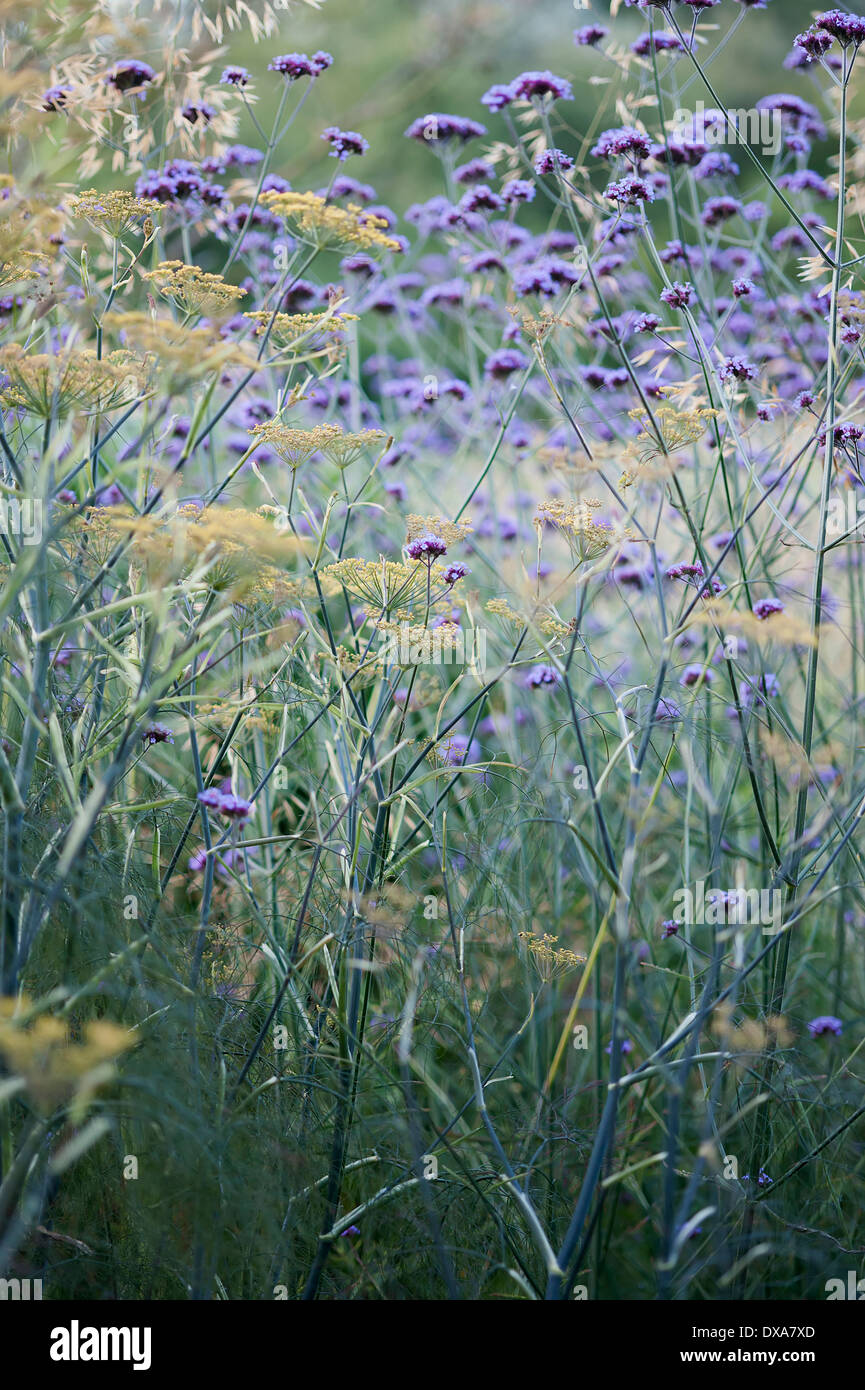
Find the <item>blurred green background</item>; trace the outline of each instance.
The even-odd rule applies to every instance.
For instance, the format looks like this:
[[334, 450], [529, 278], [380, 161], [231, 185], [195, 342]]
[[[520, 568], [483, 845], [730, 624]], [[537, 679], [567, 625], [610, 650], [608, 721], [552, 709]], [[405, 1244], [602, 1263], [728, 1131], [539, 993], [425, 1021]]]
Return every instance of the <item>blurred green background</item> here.
[[[625, 7], [610, 21], [609, 4], [598, 0], [589, 8], [576, 8], [571, 0], [363, 0], [327, 0], [318, 11], [297, 3], [285, 17], [277, 34], [255, 46], [244, 33], [229, 40], [230, 57], [254, 72], [259, 118], [268, 130], [279, 77], [265, 70], [273, 54], [326, 48], [335, 58], [334, 67], [316, 84], [273, 169], [301, 187], [319, 187], [334, 170], [319, 136], [328, 123], [360, 131], [372, 145], [365, 158], [348, 160], [344, 171], [376, 186], [380, 200], [398, 209], [440, 190], [432, 155], [401, 137], [410, 120], [429, 111], [459, 112], [486, 123], [491, 137], [507, 138], [502, 121], [480, 105], [480, 97], [492, 83], [507, 81], [524, 69], [549, 68], [573, 81], [576, 100], [558, 109], [575, 129], [583, 132], [616, 85], [601, 87], [588, 83], [593, 74], [617, 76], [615, 68], [596, 53], [574, 47], [572, 31], [592, 20], [607, 24], [621, 48], [649, 27], [645, 12]], [[809, 0], [769, 0], [767, 9], [749, 9], [728, 46], [711, 65], [711, 77], [728, 107], [751, 106], [766, 93], [790, 90], [814, 101], [815, 79], [782, 66], [796, 35], [818, 10]], [[727, 0], [700, 19], [699, 29], [714, 46], [714, 30], [727, 31], [742, 11], [735, 0]], [[262, 143], [250, 122], [245, 119], [238, 138], [257, 147]], [[688, 90], [688, 101], [705, 95], [697, 78]], [[686, 82], [688, 59], [678, 60], [678, 81]], [[601, 126], [620, 123], [611, 104]], [[678, 22], [686, 23], [691, 12], [677, 5]], [[469, 147], [470, 155], [481, 153], [479, 142]]]

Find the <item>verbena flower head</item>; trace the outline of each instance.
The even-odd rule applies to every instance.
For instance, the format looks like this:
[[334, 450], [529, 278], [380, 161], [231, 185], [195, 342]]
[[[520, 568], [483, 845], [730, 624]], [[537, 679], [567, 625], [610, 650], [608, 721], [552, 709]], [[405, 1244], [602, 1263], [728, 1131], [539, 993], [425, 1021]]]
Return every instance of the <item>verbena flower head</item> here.
[[325, 129], [320, 138], [329, 142], [331, 147], [329, 156], [337, 158], [341, 163], [352, 156], [361, 156], [369, 150], [369, 143], [362, 135], [352, 131], [344, 131], [332, 126]]
[[72, 89], [64, 86], [55, 86], [50, 88], [44, 93], [42, 101], [42, 110], [49, 112], [58, 112], [67, 106]]
[[575, 45], [579, 46], [594, 47], [609, 35], [609, 30], [602, 25], [590, 24], [574, 30], [573, 37]]
[[249, 84], [251, 77], [250, 73], [246, 68], [235, 65], [229, 65], [224, 69], [220, 78], [221, 84], [243, 87]]
[[[192, 199], [204, 199], [206, 185], [199, 169], [188, 160], [172, 160], [160, 170], [153, 170], [141, 176], [136, 182], [135, 193], [139, 199], [152, 199], [159, 203], [181, 202]], [[225, 195], [220, 188], [218, 202]]]
[[569, 155], [556, 148], [549, 148], [542, 151], [534, 161], [534, 171], [541, 176], [551, 174], [557, 171], [564, 173], [574, 168], [574, 161]]
[[497, 380], [506, 379], [515, 372], [526, 369], [529, 364], [524, 354], [517, 349], [509, 348], [502, 348], [488, 357], [484, 365], [484, 370], [486, 374]]
[[545, 664], [538, 664], [527, 673], [524, 683], [527, 689], [543, 689], [557, 686], [560, 682], [560, 675], [555, 668]]
[[252, 803], [231, 793], [223, 793], [219, 806], [219, 813], [229, 819], [239, 823], [248, 820], [251, 813]]
[[320, 51], [311, 56], [301, 53], [294, 53], [277, 56], [268, 65], [268, 69], [280, 73], [292, 82], [305, 77], [315, 78], [332, 65], [333, 60], [330, 54]]
[[694, 293], [694, 287], [691, 283], [677, 281], [670, 287], [663, 290], [660, 295], [662, 301], [674, 308], [684, 308], [691, 304]]
[[546, 104], [556, 100], [573, 100], [573, 93], [570, 82], [553, 74], [548, 70], [542, 71], [527, 71], [515, 77], [509, 85], [514, 99], [527, 101], [540, 99]]
[[197, 799], [201, 804], [232, 821], [241, 824], [249, 819], [252, 811], [252, 803], [229, 792], [223, 791], [217, 788], [211, 787], [198, 794]]
[[225, 148], [221, 154], [213, 156], [202, 161], [201, 168], [204, 173], [212, 174], [223, 173], [232, 167], [243, 168], [249, 168], [261, 163], [264, 158], [264, 152], [255, 148], [241, 144], [237, 144]]
[[530, 202], [534, 201], [536, 194], [536, 186], [532, 180], [514, 179], [505, 185], [502, 190], [502, 197], [505, 203], [511, 205]]
[[452, 142], [465, 143], [486, 134], [486, 128], [478, 122], [466, 117], [442, 113], [430, 113], [413, 121], [404, 133], [407, 138], [434, 145], [448, 145]]
[[458, 207], [460, 214], [493, 211], [503, 211], [505, 207], [504, 197], [494, 192], [487, 184], [477, 184], [469, 189], [460, 200]]
[[657, 705], [654, 711], [654, 720], [658, 722], [676, 722], [682, 718], [682, 711], [676, 702], [666, 697], [661, 697], [658, 701]]
[[843, 1029], [842, 1021], [834, 1016], [818, 1016], [807, 1023], [808, 1030], [812, 1038], [827, 1036], [841, 1036]]
[[720, 369], [718, 374], [721, 381], [726, 382], [737, 382], [744, 383], [754, 380], [759, 374], [758, 366], [741, 356], [735, 356], [727, 359]]
[[787, 123], [792, 130], [809, 140], [814, 139], [820, 140], [826, 137], [826, 129], [817, 109], [813, 105], [797, 95], [788, 93], [774, 93], [757, 101], [755, 109], [758, 112], [766, 111], [779, 112], [787, 118]]
[[428, 533], [411, 540], [406, 547], [406, 554], [414, 560], [432, 561], [447, 553], [447, 543], [435, 534]]
[[780, 600], [770, 597], [758, 600], [755, 604], [752, 611], [758, 619], [765, 621], [773, 615], [784, 611], [784, 605]]
[[126, 60], [116, 64], [104, 79], [105, 83], [113, 87], [118, 91], [123, 93], [140, 88], [154, 81], [156, 74], [155, 70], [147, 63], [136, 60]]
[[621, 205], [634, 207], [646, 202], [653, 202], [655, 198], [655, 192], [651, 185], [645, 179], [635, 176], [628, 176], [620, 180], [610, 183], [605, 190], [604, 196], [608, 199]]
[[498, 112], [510, 104], [514, 99], [513, 92], [509, 84], [495, 84], [487, 90], [481, 98], [481, 103], [486, 106], [493, 112]]
[[715, 674], [700, 663], [693, 663], [686, 666], [680, 678], [680, 685], [686, 688], [704, 688], [709, 686], [715, 681]]
[[831, 35], [843, 45], [858, 44], [865, 42], [865, 17], [847, 12], [837, 7], [818, 14], [814, 22], [814, 27]]
[[[844, 422], [835, 425], [832, 431], [834, 446], [842, 449], [850, 445], [854, 446], [865, 437], [865, 429], [851, 422]], [[827, 426], [823, 426], [818, 434], [818, 442], [821, 446], [825, 444], [828, 438], [829, 430]]]
[[702, 598], [709, 598], [723, 592], [725, 586], [717, 577], [713, 577], [709, 584], [704, 584], [705, 572], [702, 565], [698, 560], [694, 562], [681, 562], [669, 567], [665, 572], [668, 579], [681, 581], [699, 588]]
[[477, 158], [457, 167], [453, 173], [454, 181], [461, 184], [488, 183], [495, 177], [495, 171], [494, 166], [484, 159]]
[[174, 744], [174, 737], [172, 729], [167, 725], [159, 723], [154, 723], [147, 726], [142, 733], [142, 739], [145, 747], [163, 743]]
[[685, 50], [678, 36], [659, 32], [654, 34], [644, 33], [636, 40], [631, 43], [631, 51], [642, 57], [648, 56], [652, 53], [669, 52], [681, 52]]
[[206, 789], [197, 795], [198, 802], [209, 809], [218, 810], [221, 804], [223, 794], [218, 788], [212, 787]]
[[207, 102], [192, 102], [186, 104], [181, 111], [181, 117], [194, 126], [200, 121], [202, 125], [208, 125], [216, 115], [216, 109]]
[[610, 129], [602, 133], [590, 152], [595, 158], [611, 159], [625, 157], [638, 162], [648, 158], [653, 148], [652, 142], [646, 134], [633, 127], [623, 127]]

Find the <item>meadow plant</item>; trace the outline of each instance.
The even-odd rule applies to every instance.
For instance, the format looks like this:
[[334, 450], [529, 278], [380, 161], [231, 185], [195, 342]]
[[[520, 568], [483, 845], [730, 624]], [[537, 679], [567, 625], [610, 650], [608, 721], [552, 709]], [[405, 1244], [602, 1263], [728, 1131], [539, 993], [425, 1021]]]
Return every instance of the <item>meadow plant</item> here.
[[[758, 33], [766, 6], [743, 0], [640, 0], [578, 27], [555, 72], [532, 68], [466, 94], [465, 111], [424, 113], [405, 92], [392, 134], [394, 162], [415, 162], [429, 195], [394, 212], [361, 177], [368, 135], [330, 123], [300, 152], [293, 122], [314, 88], [338, 94], [339, 66], [326, 50], [282, 53], [284, 16], [271, 4], [2, 6], [4, 64], [0, 390], [0, 793], [3, 833], [0, 939], [0, 1271], [40, 1279], [52, 1299], [822, 1299], [865, 1245], [865, 1116], [858, 1053], [865, 1038], [863, 632], [865, 118], [855, 112], [865, 17], [832, 8], [789, 37], [790, 57], [746, 111], [727, 112], [714, 58]], [[592, 81], [592, 127], [581, 128], [574, 94]]]

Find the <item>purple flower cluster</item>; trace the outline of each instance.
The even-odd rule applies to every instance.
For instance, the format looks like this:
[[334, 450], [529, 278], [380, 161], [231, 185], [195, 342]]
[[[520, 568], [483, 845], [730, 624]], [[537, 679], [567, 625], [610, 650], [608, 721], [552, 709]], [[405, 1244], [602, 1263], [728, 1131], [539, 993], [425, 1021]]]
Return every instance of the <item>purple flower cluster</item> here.
[[834, 1016], [826, 1015], [816, 1017], [808, 1022], [807, 1026], [812, 1038], [827, 1036], [841, 1036], [843, 1029], [842, 1021]]
[[406, 548], [406, 552], [411, 559], [424, 561], [431, 564], [433, 560], [447, 553], [447, 545], [441, 538], [430, 533], [426, 533], [409, 542]]
[[142, 740], [145, 747], [163, 743], [174, 743], [174, 737], [172, 729], [167, 725], [159, 723], [151, 723], [142, 732]]
[[269, 70], [280, 73], [291, 81], [296, 81], [303, 77], [317, 78], [333, 64], [332, 55], [320, 50], [310, 56], [300, 53], [294, 53], [278, 56], [271, 61], [268, 66]]
[[320, 137], [331, 145], [330, 155], [342, 162], [352, 156], [361, 156], [369, 150], [369, 143], [362, 135], [352, 131], [343, 131], [336, 127], [327, 127]]
[[219, 207], [225, 200], [225, 192], [222, 187], [209, 181], [202, 176], [202, 168], [187, 160], [177, 159], [171, 161], [158, 171], [152, 171], [141, 176], [136, 182], [135, 191], [137, 197], [154, 199], [162, 203], [183, 203], [190, 200], [209, 207]]
[[498, 111], [516, 101], [540, 101], [545, 106], [557, 100], [573, 100], [573, 93], [570, 82], [553, 74], [548, 70], [544, 71], [527, 71], [514, 78], [510, 84], [496, 84], [482, 96], [481, 102], [492, 111]]
[[486, 128], [478, 122], [466, 117], [441, 113], [431, 113], [413, 121], [404, 133], [406, 137], [425, 143], [446, 145], [453, 141], [464, 143], [482, 136], [486, 133]]
[[238, 824], [243, 824], [251, 817], [252, 803], [229, 792], [212, 787], [198, 794], [197, 800], [209, 809]]
[[600, 43], [609, 34], [609, 30], [601, 25], [592, 24], [576, 29], [573, 34], [574, 43], [579, 47], [593, 47]]
[[574, 160], [561, 150], [554, 148], [549, 148], [542, 151], [536, 158], [534, 164], [534, 170], [540, 176], [548, 175], [558, 171], [564, 173], [574, 168]]
[[104, 79], [105, 83], [113, 87], [121, 93], [137, 89], [154, 81], [156, 77], [156, 72], [149, 64], [136, 60], [126, 60], [115, 65]]

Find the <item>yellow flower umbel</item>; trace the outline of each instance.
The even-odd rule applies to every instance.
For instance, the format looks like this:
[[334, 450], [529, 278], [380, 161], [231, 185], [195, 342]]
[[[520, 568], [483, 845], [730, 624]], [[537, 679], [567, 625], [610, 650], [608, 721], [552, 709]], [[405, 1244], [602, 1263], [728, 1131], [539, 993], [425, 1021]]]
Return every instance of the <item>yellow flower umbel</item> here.
[[177, 260], [160, 262], [155, 270], [143, 273], [143, 278], [153, 282], [158, 288], [161, 295], [175, 304], [184, 314], [190, 316], [203, 315], [211, 319], [228, 318], [234, 311], [238, 301], [246, 295], [246, 290], [225, 281], [221, 275], [206, 272], [197, 267]]
[[421, 624], [398, 621], [383, 620], [376, 623], [377, 630], [390, 635], [392, 640], [388, 645], [389, 658], [397, 665], [411, 667], [443, 661], [447, 663], [452, 660], [458, 644], [465, 642], [462, 628], [454, 621], [447, 621], [434, 628]]
[[0, 288], [6, 288], [15, 285], [19, 285], [37, 278], [39, 272], [38, 268], [45, 260], [39, 254], [16, 249], [15, 254], [15, 259], [5, 259], [0, 248]]
[[337, 426], [338, 433], [332, 436], [322, 448], [321, 453], [343, 471], [365, 453], [370, 448], [378, 445], [388, 437], [383, 430], [369, 429], [358, 432], [346, 432]]
[[62, 355], [27, 354], [19, 344], [11, 344], [0, 350], [0, 366], [8, 377], [8, 383], [0, 393], [0, 401], [7, 408], [22, 410], [43, 419], [63, 416], [74, 410], [90, 413], [99, 413], [126, 406], [142, 394], [144, 387], [144, 364], [128, 351], [115, 352], [100, 360], [90, 350], [70, 351]]
[[23, 1081], [26, 1091], [38, 1109], [47, 1114], [73, 1098], [80, 1109], [97, 1088], [114, 1077], [113, 1059], [137, 1044], [136, 1036], [121, 1026], [102, 1020], [89, 1022], [83, 1026], [83, 1040], [72, 1040], [67, 1022], [50, 1015], [41, 1014], [33, 1018], [28, 1015], [29, 1000], [0, 999], [0, 1053], [8, 1070]]
[[384, 431], [370, 429], [356, 433], [344, 432], [341, 426], [327, 422], [307, 431], [287, 426], [275, 419], [255, 426], [249, 432], [258, 444], [266, 444], [294, 470], [318, 452], [341, 469], [346, 468], [368, 448], [386, 438]]
[[438, 537], [448, 545], [456, 544], [464, 540], [473, 530], [472, 523], [468, 520], [451, 522], [439, 516], [423, 516], [416, 514], [409, 514], [407, 518], [406, 545], [424, 535], [433, 535]]
[[374, 612], [388, 612], [398, 605], [407, 606], [426, 599], [427, 579], [425, 567], [380, 559], [373, 561], [356, 558], [347, 558], [325, 567], [320, 573], [321, 582], [332, 592], [338, 592], [338, 586], [344, 587], [348, 593], [366, 602]]
[[385, 234], [386, 220], [365, 212], [359, 205], [349, 204], [344, 208], [328, 203], [326, 199], [312, 193], [266, 191], [260, 196], [260, 203], [293, 227], [299, 239], [320, 250], [342, 247], [353, 247], [369, 252], [380, 250], [400, 251], [400, 243]]
[[58, 252], [56, 237], [62, 226], [62, 215], [52, 206], [47, 205], [39, 199], [18, 197], [8, 186], [0, 184], [4, 194], [0, 200], [0, 287], [35, 279], [41, 268], [46, 270]]
[[699, 442], [705, 434], [708, 422], [719, 415], [718, 410], [700, 407], [679, 410], [669, 405], [660, 405], [652, 411], [666, 449], [662, 449], [643, 408], [639, 407], [629, 412], [629, 418], [641, 424], [643, 429], [636, 443], [646, 445], [640, 456], [647, 460], [665, 453], [671, 453], [691, 443]]
[[131, 537], [130, 552], [136, 562], [143, 565], [152, 579], [162, 584], [194, 572], [198, 583], [234, 596], [247, 593], [264, 582], [269, 589], [281, 576], [277, 567], [296, 557], [303, 544], [292, 535], [279, 530], [270, 516], [238, 508], [218, 507], [201, 509], [185, 505], [165, 518], [143, 517], [121, 508], [100, 509], [94, 516], [97, 523], [106, 524], [112, 536]]
[[528, 613], [517, 612], [505, 599], [493, 598], [486, 603], [486, 610], [494, 615], [502, 618], [517, 628], [535, 628], [546, 637], [554, 641], [573, 635], [573, 623], [569, 625], [562, 622], [557, 618], [548, 604], [535, 605]]
[[740, 1022], [735, 1022], [736, 1012], [726, 1001], [715, 1009], [710, 1026], [711, 1030], [724, 1044], [731, 1053], [759, 1054], [768, 1046], [773, 1044], [781, 1049], [788, 1048], [795, 1037], [783, 1015], [770, 1015], [763, 1019], [750, 1018], [739, 1014]]
[[253, 371], [261, 365], [256, 357], [237, 344], [223, 339], [214, 328], [185, 326], [169, 318], [158, 318], [144, 312], [111, 312], [105, 315], [105, 327], [123, 336], [123, 340], [148, 357], [152, 366], [162, 370], [172, 392], [177, 393], [191, 382], [234, 366]]
[[328, 310], [318, 313], [291, 314], [262, 311], [248, 312], [243, 315], [255, 324], [254, 334], [259, 338], [269, 330], [269, 340], [275, 347], [285, 350], [296, 350], [310, 340], [317, 345], [329, 344], [332, 339], [342, 340], [345, 328], [349, 323], [358, 321], [358, 315]]
[[814, 647], [817, 641], [809, 625], [795, 615], [782, 612], [775, 613], [766, 620], [762, 620], [749, 610], [738, 610], [723, 599], [714, 599], [703, 604], [702, 610], [691, 617], [688, 626], [712, 626], [720, 633], [727, 635], [741, 633], [750, 641], [775, 642], [782, 646], [795, 647]]
[[535, 520], [536, 527], [548, 521], [558, 528], [567, 539], [576, 558], [580, 561], [597, 559], [616, 541], [616, 533], [610, 523], [596, 520], [593, 514], [601, 505], [599, 500], [590, 498], [573, 501], [555, 499], [539, 503]]
[[576, 954], [569, 950], [555, 947], [559, 937], [545, 933], [541, 935], [527, 931], [520, 931], [518, 935], [525, 945], [530, 958], [542, 978], [547, 982], [577, 967], [586, 963], [586, 957]]
[[294, 470], [323, 448], [325, 444], [341, 432], [339, 425], [323, 424], [308, 430], [290, 427], [274, 419], [254, 426], [249, 432], [254, 438], [256, 445], [267, 445]]
[[142, 227], [161, 210], [161, 204], [154, 199], [138, 198], [126, 191], [116, 190], [103, 193], [91, 188], [72, 198], [69, 203], [69, 211], [73, 217], [82, 219], [95, 229], [103, 232], [117, 240], [131, 229]]
[[717, 410], [700, 407], [678, 410], [670, 405], [663, 404], [656, 407], [653, 411], [657, 434], [643, 408], [639, 407], [629, 412], [629, 418], [643, 425], [641, 433], [627, 448], [626, 457], [634, 460], [635, 466], [627, 466], [619, 482], [622, 489], [631, 486], [638, 478], [657, 479], [669, 476], [676, 463], [674, 456], [676, 451], [698, 442], [704, 437], [708, 423], [720, 414]]

